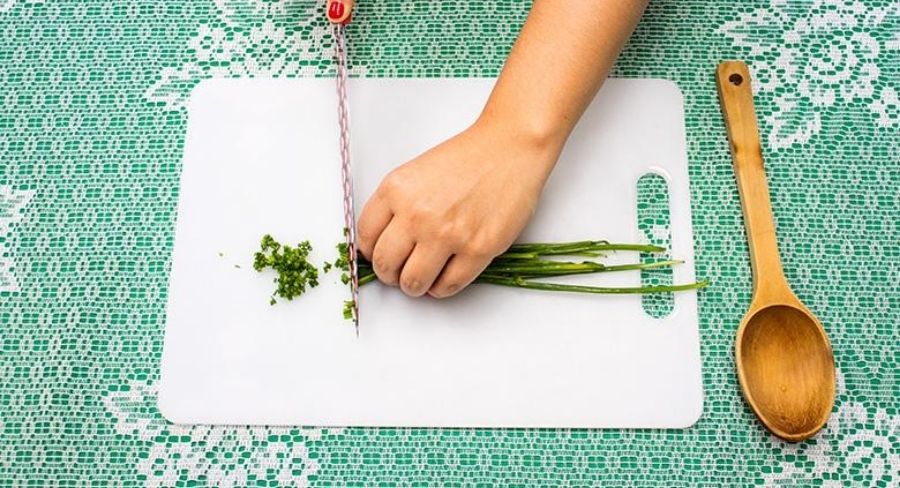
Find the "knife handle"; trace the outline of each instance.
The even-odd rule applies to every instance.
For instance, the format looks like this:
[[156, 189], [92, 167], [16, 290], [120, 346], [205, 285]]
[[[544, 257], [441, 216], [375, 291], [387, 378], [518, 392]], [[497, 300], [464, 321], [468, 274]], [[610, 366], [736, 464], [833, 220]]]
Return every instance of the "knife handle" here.
[[326, 11], [328, 19], [331, 23], [336, 24], [345, 25], [350, 23], [355, 0], [328, 0]]

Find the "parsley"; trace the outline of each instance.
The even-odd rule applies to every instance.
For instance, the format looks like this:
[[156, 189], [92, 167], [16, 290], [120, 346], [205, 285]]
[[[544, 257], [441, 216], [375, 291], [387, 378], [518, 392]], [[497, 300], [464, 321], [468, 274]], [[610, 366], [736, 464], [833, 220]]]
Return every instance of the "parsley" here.
[[255, 253], [253, 267], [258, 273], [270, 268], [278, 274], [274, 280], [277, 286], [270, 299], [271, 306], [277, 303], [276, 297], [280, 297], [286, 300], [290, 300], [305, 293], [307, 289], [318, 286], [318, 268], [308, 261], [312, 247], [309, 241], [303, 241], [295, 247], [280, 244], [271, 235], [267, 234], [262, 237], [259, 251]]

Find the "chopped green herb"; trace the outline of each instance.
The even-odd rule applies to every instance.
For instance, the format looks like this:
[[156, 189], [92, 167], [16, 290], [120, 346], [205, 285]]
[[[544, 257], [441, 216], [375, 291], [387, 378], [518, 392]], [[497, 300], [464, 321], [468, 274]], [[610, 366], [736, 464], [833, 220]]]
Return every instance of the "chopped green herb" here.
[[354, 300], [348, 300], [344, 301], [343, 310], [343, 316], [345, 320], [353, 320], [354, 314]]
[[303, 241], [294, 247], [280, 244], [270, 235], [266, 234], [261, 240], [260, 251], [255, 253], [253, 266], [257, 273], [269, 268], [273, 269], [277, 274], [274, 280], [277, 286], [270, 300], [271, 305], [277, 303], [276, 296], [289, 300], [306, 292], [308, 288], [318, 287], [318, 268], [308, 261], [312, 247], [309, 241]]

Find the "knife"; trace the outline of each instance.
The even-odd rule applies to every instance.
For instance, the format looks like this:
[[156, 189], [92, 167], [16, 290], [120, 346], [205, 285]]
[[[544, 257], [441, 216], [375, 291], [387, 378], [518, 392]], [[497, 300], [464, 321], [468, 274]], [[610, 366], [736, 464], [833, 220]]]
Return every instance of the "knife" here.
[[348, 102], [347, 89], [347, 58], [346, 25], [350, 22], [353, 0], [329, 0], [327, 8], [327, 16], [332, 25], [333, 38], [335, 45], [336, 77], [336, 85], [338, 104], [338, 116], [340, 136], [340, 151], [345, 231], [350, 279], [352, 307], [352, 316], [357, 337], [359, 336], [359, 293], [357, 247], [351, 164]]

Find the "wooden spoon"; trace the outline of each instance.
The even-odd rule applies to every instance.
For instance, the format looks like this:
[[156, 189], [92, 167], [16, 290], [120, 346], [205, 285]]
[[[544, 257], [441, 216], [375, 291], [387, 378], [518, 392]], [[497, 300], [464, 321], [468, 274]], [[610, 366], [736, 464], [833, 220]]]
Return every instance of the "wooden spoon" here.
[[735, 355], [738, 376], [745, 399], [764, 426], [779, 438], [794, 442], [804, 440], [812, 436], [824, 426], [832, 410], [835, 393], [835, 369], [833, 355], [828, 338], [820, 322], [798, 299], [787, 282], [781, 265], [755, 113], [748, 66], [741, 61], [725, 61], [717, 67], [717, 82], [720, 100], [730, 142], [734, 168], [741, 198], [749, 244], [754, 286], [752, 302], [737, 332]]

